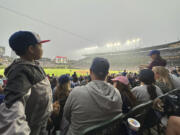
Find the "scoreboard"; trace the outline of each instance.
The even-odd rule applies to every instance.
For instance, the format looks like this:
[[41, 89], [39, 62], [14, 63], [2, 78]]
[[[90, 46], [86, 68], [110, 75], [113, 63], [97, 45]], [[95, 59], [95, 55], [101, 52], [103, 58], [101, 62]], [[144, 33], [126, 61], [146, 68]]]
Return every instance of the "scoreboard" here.
[[64, 64], [68, 63], [68, 61], [67, 57], [57, 56], [56, 55], [55, 62], [58, 64]]

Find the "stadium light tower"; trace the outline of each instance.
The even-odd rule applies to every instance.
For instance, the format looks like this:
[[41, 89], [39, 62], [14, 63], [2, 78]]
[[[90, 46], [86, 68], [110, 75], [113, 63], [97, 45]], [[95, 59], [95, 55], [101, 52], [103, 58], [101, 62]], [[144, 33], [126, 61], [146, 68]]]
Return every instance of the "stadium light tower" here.
[[133, 39], [132, 42], [135, 43], [136, 43], [136, 39]]
[[126, 42], [127, 45], [130, 45], [131, 43], [130, 39], [129, 41], [128, 39]]
[[122, 44], [119, 42], [117, 42], [117, 46], [120, 46]]
[[142, 39], [138, 38], [137, 37], [136, 42], [138, 42]]

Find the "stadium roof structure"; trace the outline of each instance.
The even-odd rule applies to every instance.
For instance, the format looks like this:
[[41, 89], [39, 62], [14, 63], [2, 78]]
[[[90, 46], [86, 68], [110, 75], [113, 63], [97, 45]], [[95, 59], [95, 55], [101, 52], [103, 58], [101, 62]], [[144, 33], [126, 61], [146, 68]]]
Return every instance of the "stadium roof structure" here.
[[157, 45], [149, 47], [140, 48], [134, 49], [123, 51], [110, 52], [106, 53], [108, 52], [104, 53], [97, 53], [89, 54], [83, 55], [87, 57], [96, 56], [102, 56], [115, 55], [119, 55], [131, 53], [141, 53], [148, 52], [152, 50], [158, 50], [162, 51], [169, 50], [180, 49], [180, 41], [175, 41], [177, 42], [166, 43], [168, 44]]

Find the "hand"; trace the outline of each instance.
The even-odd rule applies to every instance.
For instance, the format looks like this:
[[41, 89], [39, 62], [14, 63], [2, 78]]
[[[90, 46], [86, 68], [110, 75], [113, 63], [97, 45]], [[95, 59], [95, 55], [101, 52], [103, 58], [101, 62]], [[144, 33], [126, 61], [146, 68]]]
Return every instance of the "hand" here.
[[164, 110], [163, 105], [164, 107], [163, 101], [162, 103], [161, 99], [158, 98], [154, 100], [153, 104], [153, 108], [161, 112], [165, 111]]

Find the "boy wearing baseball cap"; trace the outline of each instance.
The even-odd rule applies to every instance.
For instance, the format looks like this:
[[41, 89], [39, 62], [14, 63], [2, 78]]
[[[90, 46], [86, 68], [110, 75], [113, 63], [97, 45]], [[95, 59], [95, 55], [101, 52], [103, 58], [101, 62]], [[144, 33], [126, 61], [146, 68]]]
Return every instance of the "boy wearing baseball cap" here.
[[49, 116], [52, 110], [52, 96], [50, 84], [43, 69], [36, 60], [41, 59], [43, 52], [42, 47], [42, 43], [48, 42], [50, 40], [40, 40], [39, 35], [28, 31], [19, 31], [11, 35], [9, 39], [9, 44], [11, 48], [20, 58], [15, 60], [8, 68], [7, 67], [4, 74], [7, 78], [7, 85], [4, 90], [5, 96], [5, 100], [0, 106], [0, 134], [15, 135], [13, 134], [30, 135], [42, 135], [46, 134], [46, 124]]

